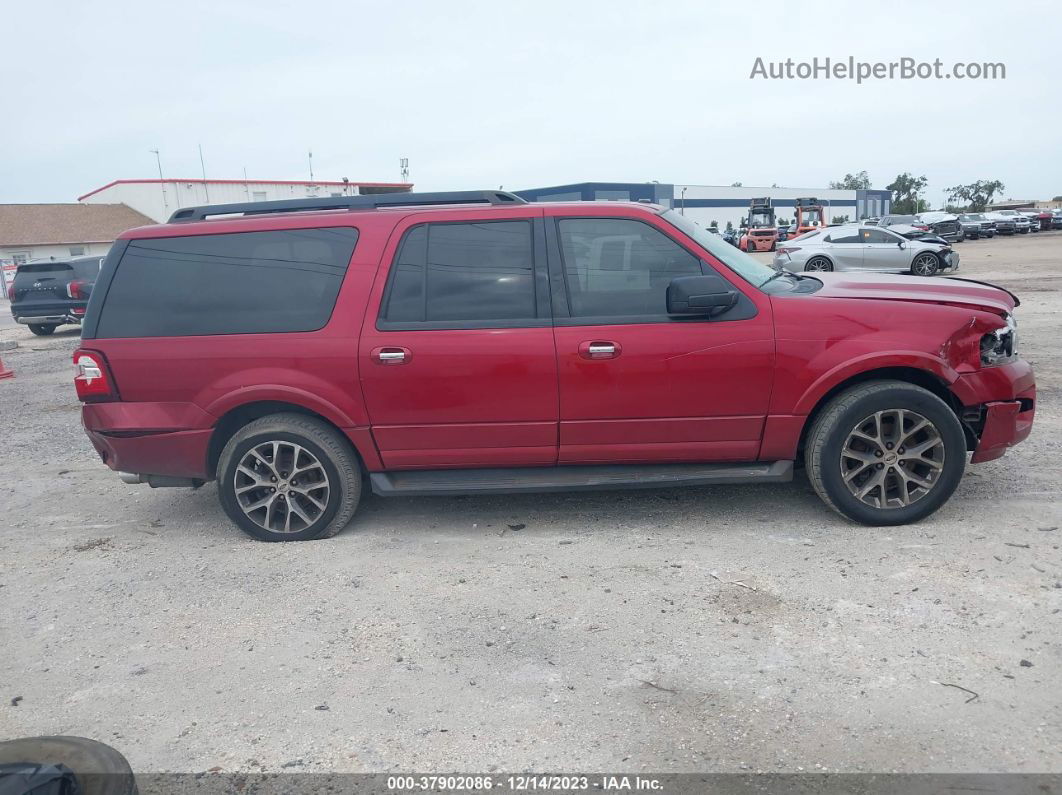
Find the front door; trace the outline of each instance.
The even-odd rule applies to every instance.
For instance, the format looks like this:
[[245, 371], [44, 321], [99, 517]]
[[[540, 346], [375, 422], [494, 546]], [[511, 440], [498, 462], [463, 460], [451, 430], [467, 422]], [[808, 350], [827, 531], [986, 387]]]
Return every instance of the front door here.
[[548, 465], [556, 463], [558, 410], [557, 369], [549, 304], [541, 209], [531, 207], [470, 221], [466, 212], [449, 222], [441, 211], [408, 218], [396, 229], [384, 257], [392, 266], [377, 279], [361, 336], [359, 358], [360, 377], [374, 439], [387, 469]]
[[910, 257], [907, 251], [899, 247], [902, 242], [906, 247], [910, 245], [898, 235], [881, 229], [870, 228], [862, 231], [864, 236], [863, 259], [863, 268], [870, 271], [893, 271], [904, 270], [909, 267]]
[[666, 312], [666, 288], [673, 277], [711, 273], [714, 266], [693, 253], [696, 245], [666, 222], [614, 217], [547, 218], [560, 395], [560, 463], [597, 463], [745, 461], [756, 460], [772, 386], [774, 347], [770, 301], [719, 263], [717, 271], [741, 292], [741, 304], [717, 319], [669, 317]]

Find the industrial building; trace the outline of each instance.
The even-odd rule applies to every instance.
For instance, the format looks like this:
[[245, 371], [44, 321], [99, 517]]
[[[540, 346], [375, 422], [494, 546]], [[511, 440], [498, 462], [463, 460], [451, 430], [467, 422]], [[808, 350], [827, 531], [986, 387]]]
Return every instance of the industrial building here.
[[714, 222], [723, 230], [729, 221], [736, 228], [747, 214], [750, 200], [755, 197], [771, 197], [778, 219], [792, 219], [794, 215], [794, 200], [803, 197], [817, 197], [827, 208], [826, 219], [847, 216], [850, 221], [889, 214], [891, 205], [891, 192], [887, 190], [842, 190], [836, 189], [690, 185], [657, 183], [623, 183], [588, 182], [515, 191], [528, 201], [647, 201], [673, 208], [707, 228]]
[[78, 201], [87, 204], [124, 204], [158, 222], [165, 222], [173, 212], [181, 207], [241, 202], [336, 196], [408, 191], [413, 187], [408, 183], [354, 182], [345, 179], [341, 181], [303, 181], [188, 179], [150, 179], [116, 180], [78, 197]]

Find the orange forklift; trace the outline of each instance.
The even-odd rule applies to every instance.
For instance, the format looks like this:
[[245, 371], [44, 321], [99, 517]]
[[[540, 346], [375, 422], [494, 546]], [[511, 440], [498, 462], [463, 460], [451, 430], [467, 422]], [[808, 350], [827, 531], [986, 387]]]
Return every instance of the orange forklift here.
[[827, 222], [825, 218], [823, 205], [817, 198], [798, 198], [794, 200], [795, 210], [795, 231], [790, 238], [827, 226]]
[[778, 231], [772, 202], [770, 197], [763, 198], [753, 198], [750, 203], [750, 208], [745, 230], [739, 241], [739, 249], [750, 253], [760, 251], [774, 251], [778, 240]]

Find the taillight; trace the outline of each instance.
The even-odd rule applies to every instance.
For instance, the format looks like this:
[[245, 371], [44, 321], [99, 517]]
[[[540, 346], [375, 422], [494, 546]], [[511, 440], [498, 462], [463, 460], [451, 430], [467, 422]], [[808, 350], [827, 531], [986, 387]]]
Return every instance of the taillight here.
[[78, 350], [74, 353], [73, 359], [76, 371], [74, 382], [79, 401], [96, 402], [109, 399], [117, 399], [117, 393], [106, 361], [102, 354], [94, 351]]
[[15, 299], [15, 285], [12, 283], [7, 290], [7, 296], [9, 300], [13, 302]]
[[72, 299], [79, 300], [87, 299], [87, 284], [85, 281], [75, 279], [68, 283], [66, 289], [68, 297]]
[[778, 247], [775, 251], [779, 254], [787, 254], [787, 255], [800, 250], [800, 247], [791, 246], [793, 247]]

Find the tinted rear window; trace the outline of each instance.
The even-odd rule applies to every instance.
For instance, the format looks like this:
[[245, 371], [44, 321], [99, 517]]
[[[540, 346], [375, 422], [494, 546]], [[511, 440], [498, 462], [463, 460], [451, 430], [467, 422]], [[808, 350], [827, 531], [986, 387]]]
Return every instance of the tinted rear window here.
[[73, 269], [70, 264], [59, 262], [46, 262], [21, 265], [17, 268], [15, 280], [17, 284], [42, 279], [56, 279], [69, 280], [73, 275]]
[[353, 228], [321, 228], [130, 240], [109, 287], [97, 326], [97, 337], [149, 337], [311, 331], [321, 329], [329, 320], [358, 236]]

